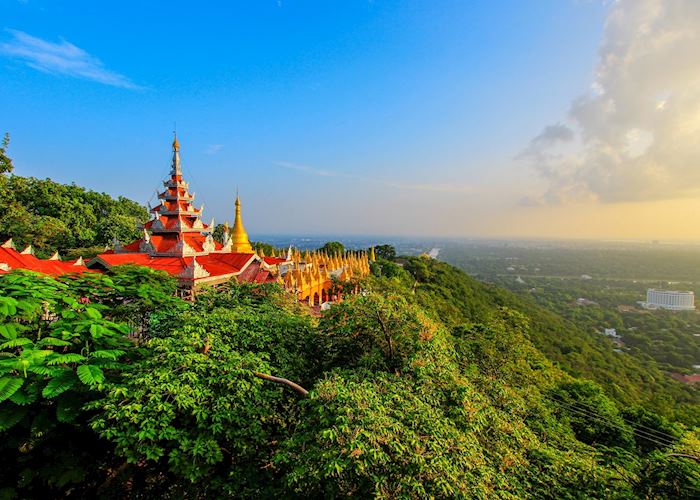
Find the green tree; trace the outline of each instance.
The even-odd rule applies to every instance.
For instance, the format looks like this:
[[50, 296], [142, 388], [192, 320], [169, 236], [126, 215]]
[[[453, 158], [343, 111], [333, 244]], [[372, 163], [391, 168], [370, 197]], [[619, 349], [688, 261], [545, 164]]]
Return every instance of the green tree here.
[[9, 146], [10, 141], [10, 137], [9, 133], [5, 133], [5, 134], [0, 147], [0, 174], [12, 172], [14, 168], [11, 158], [7, 154], [7, 149]]
[[61, 487], [91, 482], [87, 475], [106, 452], [90, 433], [85, 433], [88, 415], [82, 410], [83, 405], [99, 396], [106, 383], [117, 379], [127, 367], [125, 363], [134, 351], [126, 336], [130, 329], [124, 324], [104, 319], [101, 306], [88, 303], [68, 285], [52, 278], [28, 272], [14, 271], [0, 277], [0, 439], [0, 452], [4, 466], [1, 474], [3, 484], [27, 493], [31, 491], [40, 492], [46, 486]]
[[345, 249], [344, 245], [340, 242], [336, 241], [331, 241], [333, 242], [328, 242], [323, 245], [319, 250], [328, 254], [329, 255], [342, 255], [345, 253]]
[[255, 251], [258, 252], [262, 251], [267, 256], [271, 256], [274, 251], [276, 254], [276, 249], [271, 245], [267, 243], [261, 242], [253, 242], [252, 245]]
[[320, 321], [319, 328], [324, 337], [323, 354], [327, 367], [360, 367], [393, 371], [400, 370], [418, 348], [420, 341], [430, 338], [434, 325], [417, 309], [400, 296], [392, 295], [385, 297], [374, 292], [363, 296], [352, 296], [331, 308]]
[[375, 254], [378, 259], [392, 260], [396, 258], [396, 250], [394, 246], [387, 244], [384, 244], [375, 246]]
[[619, 447], [630, 450], [634, 447], [633, 429], [629, 427], [612, 401], [606, 397], [601, 387], [590, 381], [578, 380], [559, 385], [551, 394], [552, 403], [559, 408], [559, 412], [568, 418], [577, 438], [584, 443], [601, 446], [612, 446]]
[[214, 239], [218, 242], [223, 244], [224, 237], [225, 231], [225, 225], [223, 224], [217, 224], [214, 229], [212, 235]]
[[122, 197], [115, 199], [106, 194], [86, 190], [77, 186], [60, 184], [47, 179], [41, 180], [11, 175], [0, 177], [0, 202], [6, 209], [0, 215], [0, 240], [12, 238], [18, 246], [33, 245], [40, 256], [47, 257], [57, 250], [63, 253], [75, 248], [103, 248], [115, 238], [127, 243], [140, 236], [138, 226], [148, 220], [148, 213], [141, 205]]

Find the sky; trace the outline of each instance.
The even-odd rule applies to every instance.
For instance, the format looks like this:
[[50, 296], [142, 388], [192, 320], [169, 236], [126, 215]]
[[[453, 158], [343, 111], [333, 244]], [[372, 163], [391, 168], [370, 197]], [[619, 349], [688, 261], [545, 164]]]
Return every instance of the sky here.
[[270, 0], [211, 2], [117, 2], [0, 0], [0, 131], [11, 133], [10, 153], [18, 175], [44, 177], [155, 204], [155, 191], [168, 173], [173, 129], [177, 128], [184, 174], [209, 220], [232, 221], [235, 193], [240, 191], [246, 226], [251, 234], [320, 234], [538, 238], [584, 238], [700, 240], [700, 97], [700, 2], [693, 0], [392, 1], [378, 0], [313, 1]]

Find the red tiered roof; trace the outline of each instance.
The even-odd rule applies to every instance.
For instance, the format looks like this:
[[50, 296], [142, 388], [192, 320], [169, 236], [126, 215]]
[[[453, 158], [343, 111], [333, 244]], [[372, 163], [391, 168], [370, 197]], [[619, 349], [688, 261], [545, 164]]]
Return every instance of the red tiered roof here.
[[45, 259], [40, 259], [33, 255], [28, 253], [19, 253], [9, 242], [0, 247], [0, 264], [5, 264], [5, 266], [0, 266], [0, 274], [5, 274], [13, 269], [25, 269], [53, 276], [57, 276], [72, 273], [81, 273], [89, 270], [84, 264], [78, 264], [78, 260], [69, 261], [65, 261]]
[[251, 253], [214, 253], [193, 257], [164, 257], [152, 256], [146, 253], [110, 253], [106, 252], [96, 257], [90, 264], [101, 264], [108, 268], [114, 266], [126, 264], [136, 264], [164, 271], [176, 278], [186, 279], [183, 275], [188, 267], [192, 265], [194, 260], [205, 271], [209, 273], [209, 277], [195, 278], [197, 282], [213, 281], [228, 276], [236, 276], [239, 282], [255, 282], [260, 283], [275, 280], [269, 271], [263, 269], [256, 255]]

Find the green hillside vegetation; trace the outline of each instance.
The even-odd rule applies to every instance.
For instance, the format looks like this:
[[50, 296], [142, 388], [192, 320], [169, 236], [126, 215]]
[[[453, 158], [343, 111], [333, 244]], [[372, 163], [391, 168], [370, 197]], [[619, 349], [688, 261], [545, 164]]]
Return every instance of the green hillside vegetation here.
[[46, 258], [58, 250], [63, 257], [76, 258], [81, 255], [87, 258], [99, 252], [116, 237], [123, 242], [129, 242], [139, 237], [138, 225], [148, 221], [148, 213], [142, 205], [123, 197], [113, 198], [107, 194], [91, 191], [75, 185], [60, 184], [49, 179], [41, 179], [11, 175], [0, 175], [0, 204], [3, 208], [0, 218], [0, 242], [12, 238], [19, 249], [32, 244], [38, 256]]
[[[700, 362], [700, 313], [693, 311], [676, 312], [660, 310], [648, 311], [641, 309], [637, 303], [646, 299], [647, 288], [673, 289], [697, 291], [700, 284], [700, 252], [695, 245], [613, 244], [596, 243], [597, 247], [588, 247], [584, 244], [531, 247], [522, 243], [510, 245], [449, 243], [440, 254], [441, 259], [455, 265], [481, 281], [492, 283], [515, 292], [526, 301], [534, 301], [543, 308], [566, 318], [589, 335], [589, 340], [608, 351], [621, 347], [621, 357], [633, 356], [644, 366], [656, 363], [666, 372], [694, 373], [694, 366]], [[612, 341], [599, 335], [606, 328], [615, 328], [621, 337], [622, 346], [615, 345]], [[576, 301], [580, 298], [588, 299], [582, 305]], [[580, 278], [585, 273], [589, 279]]]
[[[700, 394], [693, 388], [675, 381], [662, 371], [652, 359], [620, 355], [612, 350], [609, 342], [587, 329], [587, 325], [574, 322], [538, 305], [530, 295], [517, 295], [500, 287], [477, 281], [448, 264], [422, 258], [407, 258], [404, 267], [410, 274], [409, 280], [415, 279], [414, 285], [416, 300], [448, 326], [460, 324], [465, 321], [488, 321], [496, 307], [507, 307], [526, 315], [530, 323], [528, 338], [548, 359], [573, 376], [591, 379], [605, 388], [606, 393], [622, 404], [643, 405], [669, 418], [682, 421], [690, 425], [700, 425]], [[390, 273], [395, 273], [396, 264], [390, 263]]]
[[7, 497], [161, 497], [172, 498], [270, 497], [489, 498], [693, 498], [700, 490], [700, 466], [682, 454], [699, 455], [698, 432], [649, 409], [643, 390], [633, 396], [640, 404], [626, 404], [595, 382], [569, 375], [539, 349], [547, 334], [562, 336], [569, 323], [531, 308], [540, 316], [528, 317], [513, 295], [479, 284], [451, 266], [423, 258], [405, 259], [403, 268], [388, 260], [372, 265], [376, 275], [359, 283], [364, 293], [349, 297], [318, 318], [275, 285], [255, 286], [233, 284], [203, 293], [195, 304], [173, 298], [174, 282], [163, 274], [139, 267], [120, 267], [105, 275], [66, 276], [58, 280], [18, 270], [0, 277], [0, 444], [2, 494]]

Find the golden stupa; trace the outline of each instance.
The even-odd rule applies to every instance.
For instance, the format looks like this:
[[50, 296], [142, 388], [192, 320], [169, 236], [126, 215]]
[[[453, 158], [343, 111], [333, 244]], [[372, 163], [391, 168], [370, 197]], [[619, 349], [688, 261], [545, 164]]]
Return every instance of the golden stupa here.
[[237, 196], [235, 202], [235, 218], [233, 228], [231, 233], [232, 245], [232, 251], [242, 253], [253, 253], [253, 249], [246, 231], [243, 224], [241, 212], [241, 204], [239, 196]]

